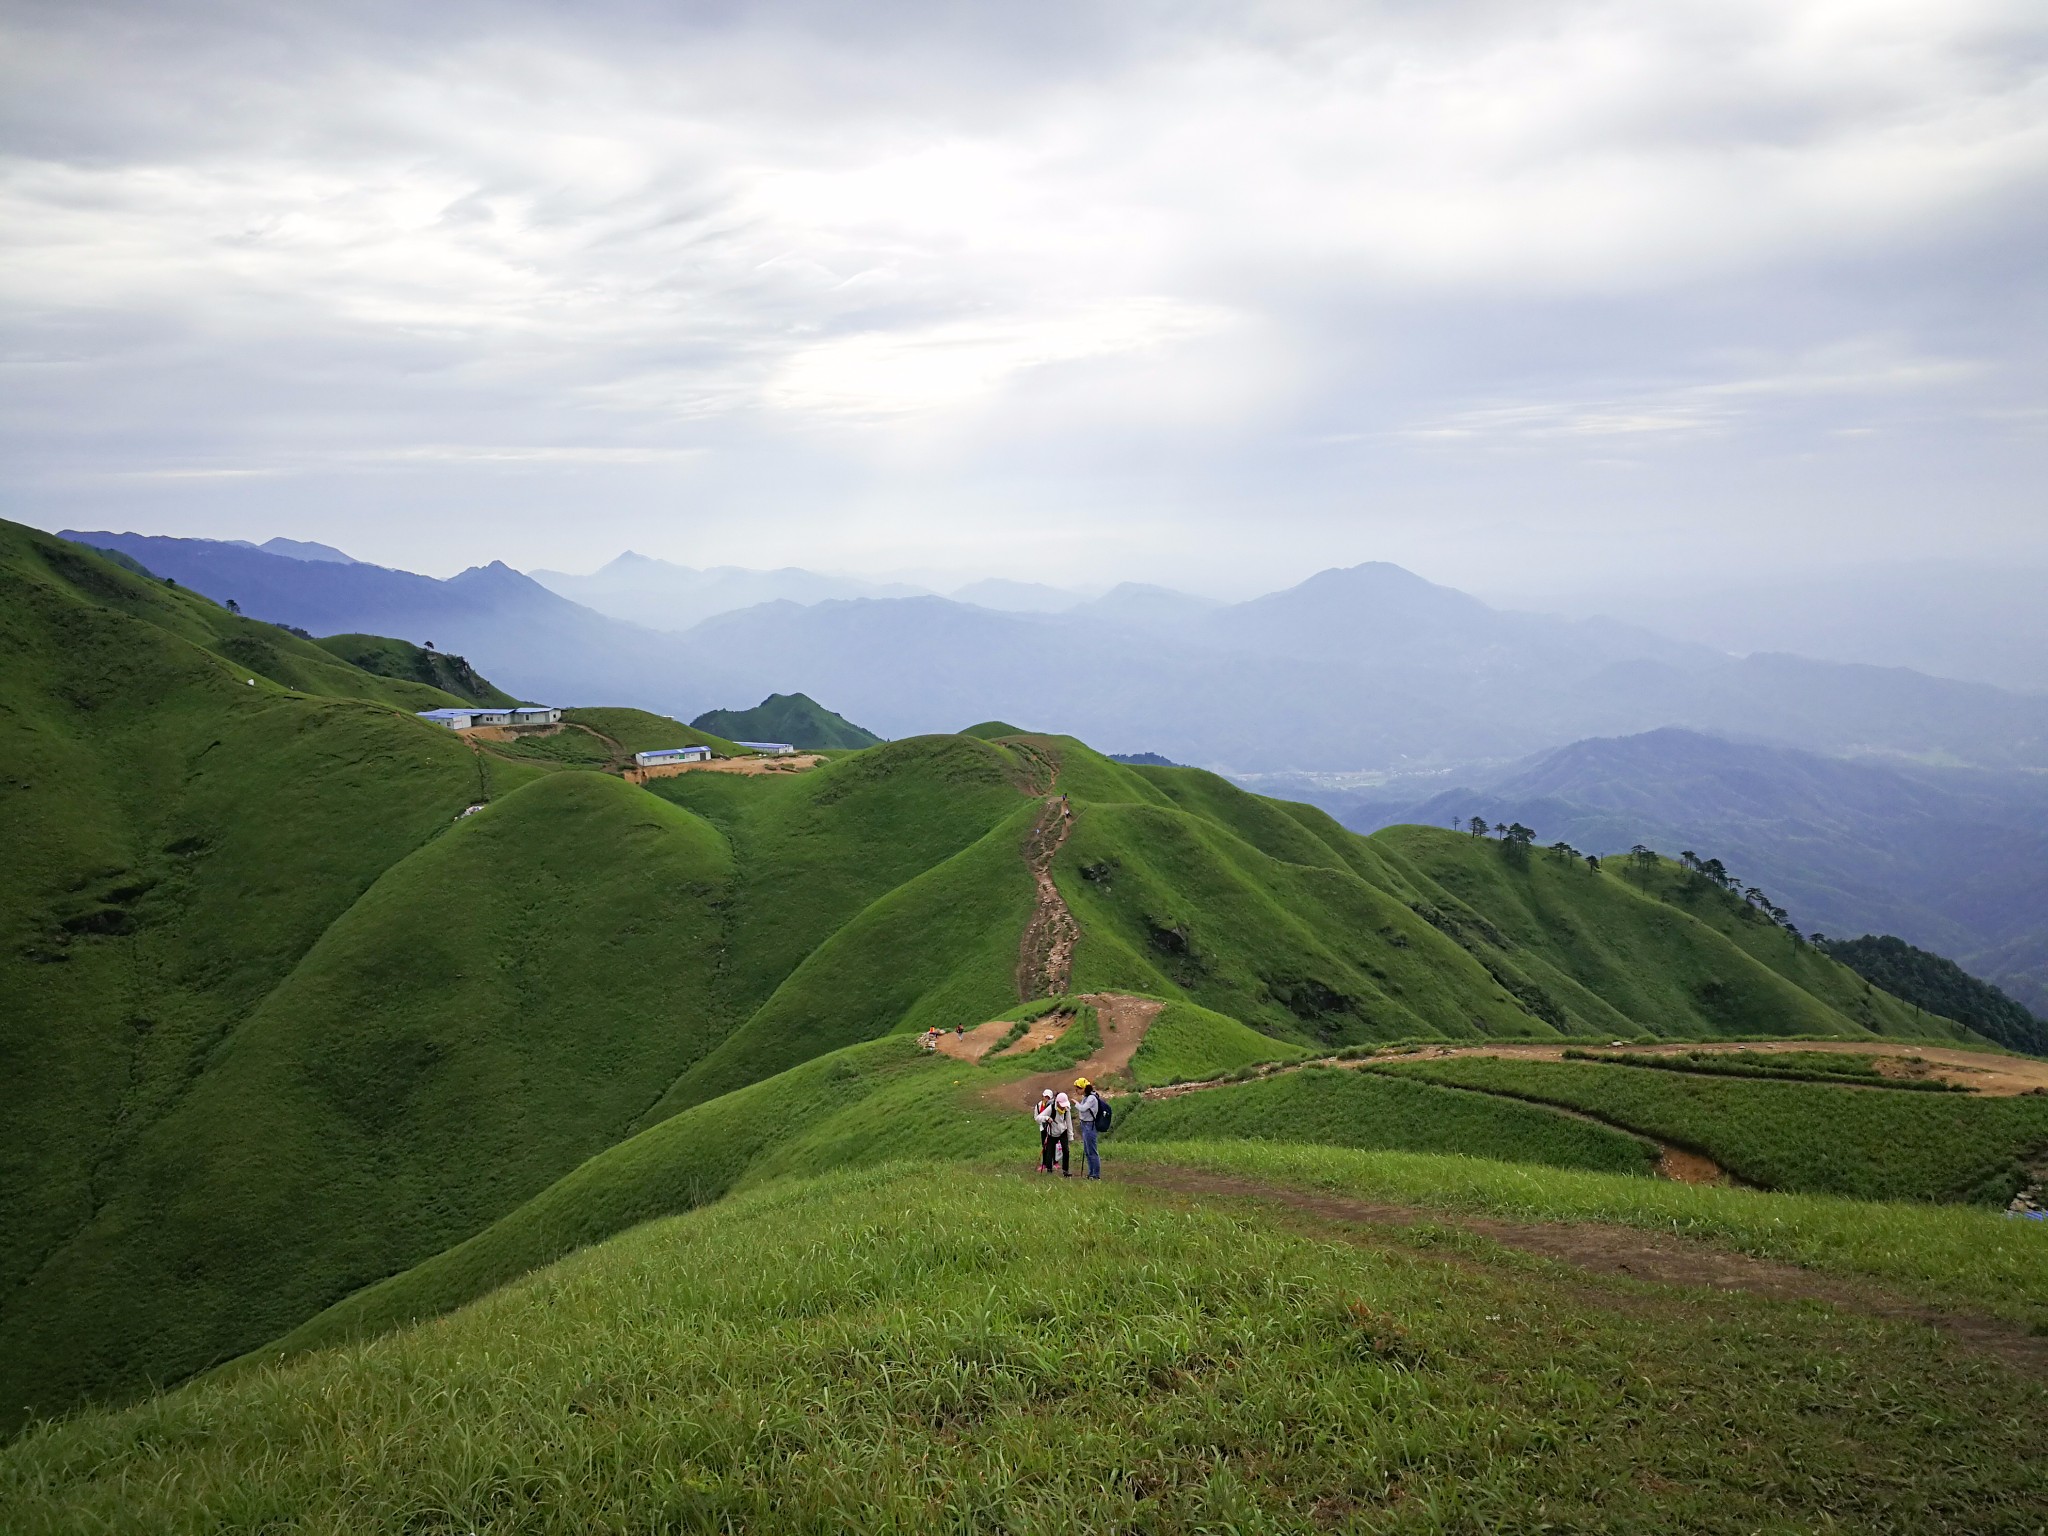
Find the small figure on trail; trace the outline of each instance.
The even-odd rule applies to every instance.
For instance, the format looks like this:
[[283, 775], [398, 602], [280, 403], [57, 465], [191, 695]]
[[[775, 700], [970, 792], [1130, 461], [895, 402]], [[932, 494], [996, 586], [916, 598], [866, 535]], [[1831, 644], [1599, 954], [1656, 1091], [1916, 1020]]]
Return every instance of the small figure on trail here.
[[1072, 1110], [1068, 1096], [1063, 1091], [1055, 1096], [1052, 1112], [1047, 1124], [1050, 1145], [1049, 1152], [1058, 1162], [1062, 1177], [1071, 1177], [1070, 1156], [1071, 1144]]
[[1082, 1077], [1076, 1079], [1074, 1087], [1082, 1093], [1075, 1110], [1079, 1125], [1088, 1179], [1100, 1179], [1101, 1171], [1097, 1145], [1099, 1125], [1107, 1123], [1109, 1117], [1107, 1105], [1089, 1079]]
[[1043, 1090], [1034, 1112], [1034, 1117], [1038, 1125], [1041, 1141], [1040, 1172], [1048, 1174], [1052, 1172], [1053, 1148], [1051, 1122], [1055, 1107], [1053, 1089], [1048, 1088]]
[[941, 1032], [935, 1026], [925, 1032], [922, 1041], [922, 1048], [927, 1052], [935, 1052]]

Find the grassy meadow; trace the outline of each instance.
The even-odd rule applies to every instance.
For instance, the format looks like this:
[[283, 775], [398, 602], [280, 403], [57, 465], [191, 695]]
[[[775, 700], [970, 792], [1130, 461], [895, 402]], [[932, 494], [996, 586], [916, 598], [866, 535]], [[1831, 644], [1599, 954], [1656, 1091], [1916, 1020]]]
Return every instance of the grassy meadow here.
[[1746, 1532], [1830, 1523], [1851, 1530], [2018, 1532], [2035, 1528], [2048, 1488], [2036, 1447], [2040, 1389], [1958, 1355], [1926, 1330], [1733, 1294], [1710, 1301], [1576, 1273], [1430, 1227], [1373, 1232], [1263, 1220], [1256, 1208], [1192, 1205], [1128, 1190], [897, 1165], [775, 1184], [701, 1212], [636, 1228], [432, 1324], [193, 1387], [124, 1412], [53, 1426], [0, 1452], [0, 1523], [17, 1532], [182, 1532], [272, 1526], [331, 1532], [951, 1529], [1269, 1531], [1330, 1527], [1425, 1532], [1539, 1527]]

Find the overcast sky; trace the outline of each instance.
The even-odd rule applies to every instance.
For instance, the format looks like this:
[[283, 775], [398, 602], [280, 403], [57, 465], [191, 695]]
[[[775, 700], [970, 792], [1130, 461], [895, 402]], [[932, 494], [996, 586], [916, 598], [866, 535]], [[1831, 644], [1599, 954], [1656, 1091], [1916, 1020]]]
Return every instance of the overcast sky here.
[[1662, 0], [1658, 3], [818, 4], [36, 4], [0, 3], [0, 510], [30, 523], [261, 539], [280, 532], [437, 575], [486, 559], [582, 571], [629, 547], [675, 560], [1097, 582], [1142, 577], [1235, 594], [1373, 557], [1478, 590], [1675, 579], [1844, 559], [2048, 559], [2048, 8], [2038, 0]]

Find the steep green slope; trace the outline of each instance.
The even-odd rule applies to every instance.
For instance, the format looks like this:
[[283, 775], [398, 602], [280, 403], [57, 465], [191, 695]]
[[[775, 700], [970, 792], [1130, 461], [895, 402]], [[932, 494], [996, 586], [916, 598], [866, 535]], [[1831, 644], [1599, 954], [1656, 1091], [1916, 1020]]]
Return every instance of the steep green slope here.
[[1031, 896], [1020, 848], [1035, 805], [1020, 793], [1020, 765], [1003, 747], [963, 737], [923, 737], [896, 742], [789, 777], [686, 774], [653, 782], [652, 792], [697, 811], [725, 831], [735, 850], [736, 876], [729, 909], [729, 948], [720, 979], [716, 1011], [732, 1039], [675, 1088], [656, 1113], [667, 1113], [773, 1073], [821, 1051], [915, 1024], [907, 1014], [920, 999], [957, 1009], [944, 1022], [993, 1016], [1015, 1001], [1009, 983]]
[[465, 659], [389, 637], [359, 634], [322, 637], [313, 643], [354, 666], [379, 676], [410, 681], [445, 691], [462, 703], [507, 707], [521, 702], [481, 677]]
[[1224, 1076], [1256, 1063], [1288, 1061], [1306, 1054], [1303, 1047], [1284, 1044], [1224, 1015], [1185, 1001], [1171, 1000], [1161, 1009], [1137, 1050], [1130, 1068], [1133, 1081], [1144, 1087], [1199, 1081]]
[[702, 820], [606, 776], [565, 773], [527, 785], [395, 865], [353, 905], [238, 1027], [175, 1106], [128, 1149], [118, 1181], [106, 1181], [90, 1221], [47, 1256], [7, 1306], [0, 1402], [51, 1404], [150, 1375], [171, 1378], [260, 1342], [337, 1297], [453, 1243], [624, 1135], [695, 1050], [717, 957], [717, 908], [731, 871], [724, 840]]
[[[1189, 1209], [1134, 1191], [902, 1166], [764, 1189], [719, 1208], [638, 1228], [430, 1327], [197, 1386], [119, 1415], [89, 1414], [0, 1452], [0, 1524], [25, 1536], [88, 1530], [617, 1531], [1317, 1530], [1759, 1530], [2022, 1531], [2048, 1496], [2038, 1456], [2039, 1385], [1977, 1361], [1930, 1330], [1731, 1292], [1705, 1307], [1656, 1287], [1560, 1269], [1431, 1230], [1382, 1232], [1365, 1246], [1237, 1202]], [[1551, 1172], [1584, 1187], [1648, 1182]]]
[[[8, 851], [0, 901], [0, 1081], [0, 1339], [24, 1324], [25, 1281], [130, 1179], [135, 1145], [189, 1090], [234, 1028], [385, 869], [439, 833], [463, 807], [516, 780], [515, 770], [480, 763], [461, 742], [404, 714], [412, 704], [449, 702], [356, 670], [302, 641], [120, 569], [79, 548], [7, 524], [0, 527], [0, 761], [6, 764]], [[251, 670], [245, 654], [264, 646], [277, 675], [296, 685], [317, 681], [345, 695], [316, 698]]]
[[880, 744], [882, 739], [800, 693], [790, 695], [770, 694], [762, 703], [749, 710], [712, 710], [698, 716], [692, 723], [697, 728], [735, 740], [782, 742], [807, 750], [856, 750]]
[[1832, 940], [1825, 945], [1826, 954], [1893, 996], [1927, 1012], [1947, 1016], [2010, 1049], [2048, 1056], [2048, 1021], [2038, 1019], [2000, 989], [1970, 975], [1952, 961], [1889, 936], [1866, 935], [1856, 940]]
[[1502, 844], [1443, 830], [1411, 826], [1384, 829], [1370, 839], [1389, 860], [1443, 894], [1426, 914], [1490, 967], [1513, 967], [1510, 985], [1529, 1007], [1566, 1032], [1676, 1035], [1855, 1036], [1873, 1033], [1964, 1038], [1968, 1033], [1945, 1019], [1915, 1019], [1911, 1009], [1866, 988], [1852, 973], [1777, 928], [1737, 916], [1723, 892], [1695, 900], [1682, 883], [1656, 871], [1592, 870], [1582, 861], [1531, 850], [1518, 859]]

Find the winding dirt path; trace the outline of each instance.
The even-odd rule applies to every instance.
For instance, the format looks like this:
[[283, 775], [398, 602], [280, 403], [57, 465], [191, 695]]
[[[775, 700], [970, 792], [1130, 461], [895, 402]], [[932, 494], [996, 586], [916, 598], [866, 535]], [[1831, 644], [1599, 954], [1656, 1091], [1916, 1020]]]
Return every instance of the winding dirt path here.
[[1095, 1008], [1102, 1042], [1089, 1056], [1070, 1067], [1050, 1070], [989, 1087], [981, 1096], [984, 1102], [998, 1109], [1030, 1111], [1042, 1090], [1050, 1088], [1056, 1092], [1070, 1089], [1077, 1076], [1104, 1084], [1125, 1075], [1134, 1056], [1164, 1004], [1160, 1001], [1115, 994], [1102, 993], [1085, 995], [1082, 1000]]
[[1070, 984], [1074, 948], [1079, 936], [1078, 926], [1056, 886], [1051, 873], [1053, 861], [1073, 827], [1073, 816], [1065, 795], [1049, 795], [1024, 847], [1024, 858], [1035, 885], [1034, 910], [1021, 939], [1015, 981], [1019, 1001], [1064, 995]]
[[1171, 1198], [1206, 1201], [1221, 1198], [1265, 1201], [1337, 1226], [1452, 1226], [1480, 1234], [1513, 1249], [1556, 1260], [1592, 1273], [1679, 1287], [1701, 1287], [1787, 1301], [1821, 1301], [1878, 1318], [1933, 1326], [1975, 1352], [1993, 1357], [2031, 1376], [2048, 1381], [2048, 1338], [2031, 1333], [2024, 1325], [1985, 1314], [1914, 1302], [1869, 1283], [1724, 1250], [1699, 1241], [1613, 1224], [1516, 1221], [1446, 1210], [1400, 1206], [1189, 1169], [1118, 1159], [1116, 1181]]

